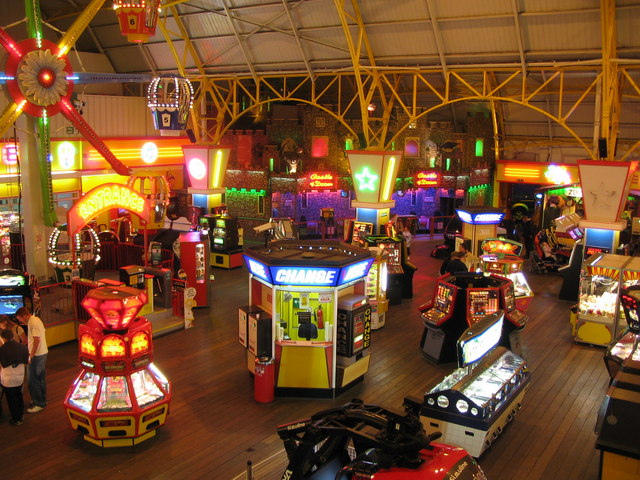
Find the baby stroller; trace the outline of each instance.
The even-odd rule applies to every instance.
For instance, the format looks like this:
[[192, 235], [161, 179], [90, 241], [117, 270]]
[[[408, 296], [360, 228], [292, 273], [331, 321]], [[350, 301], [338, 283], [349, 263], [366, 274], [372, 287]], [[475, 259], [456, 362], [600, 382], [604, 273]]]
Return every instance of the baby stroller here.
[[534, 250], [530, 253], [531, 267], [531, 271], [536, 274], [557, 273], [559, 268], [567, 264], [566, 258], [561, 255], [556, 255], [557, 247], [557, 243], [553, 241], [553, 236], [544, 231], [540, 231], [534, 238]]

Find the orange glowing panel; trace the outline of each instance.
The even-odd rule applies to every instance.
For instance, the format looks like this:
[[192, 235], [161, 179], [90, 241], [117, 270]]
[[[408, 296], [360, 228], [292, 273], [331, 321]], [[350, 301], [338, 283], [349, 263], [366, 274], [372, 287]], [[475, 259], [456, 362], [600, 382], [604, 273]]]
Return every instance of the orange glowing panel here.
[[142, 353], [149, 350], [149, 339], [148, 335], [144, 332], [138, 332], [133, 335], [131, 342], [131, 354]]
[[114, 336], [108, 336], [103, 339], [100, 349], [101, 357], [121, 357], [125, 356], [125, 345], [124, 341], [122, 337]]
[[95, 356], [96, 354], [96, 345], [94, 340], [91, 336], [87, 334], [82, 334], [80, 341], [80, 351], [88, 355]]

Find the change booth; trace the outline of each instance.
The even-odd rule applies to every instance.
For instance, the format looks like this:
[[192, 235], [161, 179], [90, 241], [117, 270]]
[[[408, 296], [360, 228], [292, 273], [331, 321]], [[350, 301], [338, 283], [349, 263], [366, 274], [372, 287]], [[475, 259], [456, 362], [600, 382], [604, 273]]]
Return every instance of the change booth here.
[[354, 384], [362, 380], [369, 367], [368, 349], [371, 335], [371, 306], [366, 295], [364, 280], [374, 260], [371, 251], [354, 246], [333, 242], [310, 242], [283, 240], [264, 246], [254, 246], [245, 250], [245, 261], [250, 273], [250, 305], [239, 308], [239, 342], [246, 348], [247, 368], [256, 374], [256, 364], [261, 365], [258, 373], [271, 368], [275, 394], [281, 396], [333, 397]]

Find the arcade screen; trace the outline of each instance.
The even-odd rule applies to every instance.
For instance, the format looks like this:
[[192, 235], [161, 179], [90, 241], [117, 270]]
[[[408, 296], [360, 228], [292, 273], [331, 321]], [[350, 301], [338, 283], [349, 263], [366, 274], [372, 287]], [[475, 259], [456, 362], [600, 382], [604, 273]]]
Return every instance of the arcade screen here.
[[434, 304], [437, 309], [448, 313], [450, 309], [453, 302], [454, 296], [454, 287], [443, 283], [438, 283]]
[[213, 229], [213, 234], [214, 236], [223, 237], [225, 236], [226, 230], [223, 228], [221, 228], [217, 227]]
[[11, 287], [24, 286], [26, 283], [26, 277], [23, 275], [15, 275], [0, 274], [0, 287]]
[[388, 256], [387, 263], [388, 273], [402, 273], [401, 260], [401, 256], [400, 243], [391, 242], [389, 243], [380, 243], [379, 246], [383, 248], [387, 252]]
[[504, 288], [505, 309], [507, 313], [516, 308], [515, 299], [515, 290], [511, 288], [506, 288], [505, 290]]
[[216, 237], [213, 238], [214, 245], [215, 244], [223, 245], [224, 243], [224, 239], [221, 237], [216, 236]]
[[494, 313], [498, 310], [499, 298], [498, 289], [492, 288], [480, 288], [476, 289], [467, 289], [467, 319], [469, 326], [474, 324], [489, 314]]
[[373, 223], [358, 222], [354, 222], [353, 227], [352, 244], [359, 245], [363, 243], [360, 239], [360, 235], [369, 235], [373, 233]]
[[216, 227], [221, 228], [226, 228], [226, 224], [225, 220], [220, 219], [216, 219]]
[[0, 296], [0, 314], [10, 315], [14, 315], [19, 308], [24, 306], [24, 299], [22, 295], [9, 295], [7, 296]]
[[567, 232], [572, 239], [577, 240], [578, 240], [584, 237], [584, 233], [583, 230], [578, 227], [573, 227], [569, 229], [568, 228]]

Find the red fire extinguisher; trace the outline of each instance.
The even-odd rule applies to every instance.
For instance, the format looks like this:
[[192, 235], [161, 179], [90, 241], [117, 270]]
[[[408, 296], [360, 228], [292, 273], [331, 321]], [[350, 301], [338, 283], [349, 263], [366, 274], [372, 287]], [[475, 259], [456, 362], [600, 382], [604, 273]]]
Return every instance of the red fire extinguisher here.
[[316, 311], [316, 320], [318, 329], [324, 329], [323, 311], [320, 305], [319, 305]]

